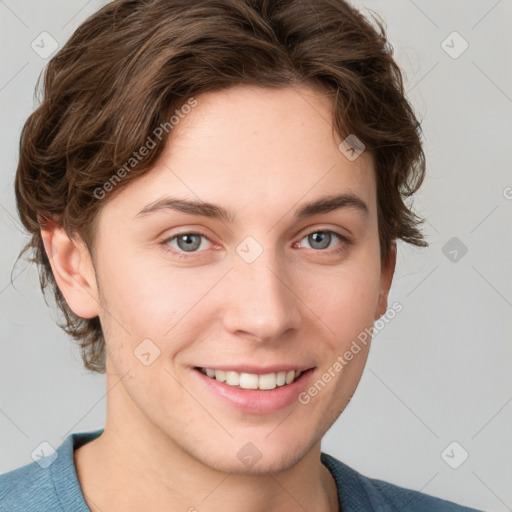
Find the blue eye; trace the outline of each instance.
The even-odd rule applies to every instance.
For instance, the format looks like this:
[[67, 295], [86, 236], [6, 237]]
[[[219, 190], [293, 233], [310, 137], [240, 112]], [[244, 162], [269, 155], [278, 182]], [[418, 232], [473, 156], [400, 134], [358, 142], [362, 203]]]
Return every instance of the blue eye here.
[[302, 240], [307, 239], [309, 244], [313, 244], [312, 248], [316, 250], [321, 250], [329, 248], [332, 241], [337, 238], [338, 240], [347, 241], [347, 239], [341, 235], [333, 231], [329, 230], [317, 230], [305, 236]]
[[[183, 232], [174, 235], [161, 242], [165, 250], [182, 259], [190, 258], [195, 253], [200, 253], [211, 247], [212, 243], [208, 237], [202, 233], [198, 232]], [[332, 253], [345, 250], [352, 244], [351, 239], [332, 230], [317, 230], [303, 236], [300, 242], [307, 239], [310, 248], [318, 252], [330, 253], [329, 249], [333, 249]], [[206, 247], [203, 245], [206, 240]], [[339, 242], [336, 244], [336, 238]]]
[[[167, 239], [163, 242], [166, 247], [173, 252], [179, 252], [189, 253], [198, 252], [198, 250], [202, 244], [202, 239], [209, 240], [206, 236], [200, 233], [192, 232], [183, 232], [175, 235]], [[177, 247], [170, 244], [176, 240]]]

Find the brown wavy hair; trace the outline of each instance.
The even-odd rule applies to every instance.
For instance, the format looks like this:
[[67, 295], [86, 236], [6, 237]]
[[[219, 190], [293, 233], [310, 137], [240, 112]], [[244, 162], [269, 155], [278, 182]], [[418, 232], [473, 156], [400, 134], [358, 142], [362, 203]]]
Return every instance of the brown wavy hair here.
[[[158, 145], [144, 155], [116, 185], [116, 190], [98, 198], [98, 193], [163, 124], [193, 96], [238, 85], [250, 85], [278, 88], [307, 84], [318, 86], [333, 100], [332, 127], [342, 138], [354, 133], [374, 156], [376, 176], [381, 262], [387, 261], [392, 243], [397, 239], [419, 246], [427, 246], [418, 226], [422, 221], [404, 202], [420, 187], [425, 175], [425, 158], [421, 141], [421, 126], [405, 96], [401, 72], [393, 58], [393, 48], [387, 40], [384, 24], [377, 16], [366, 17], [342, 0], [114, 0], [83, 22], [45, 68], [40, 106], [27, 118], [21, 133], [19, 162], [14, 183], [19, 217], [32, 237], [17, 259], [31, 249], [31, 261], [38, 264], [42, 294], [49, 288], [66, 321], [60, 326], [79, 343], [85, 368], [104, 374], [105, 370], [104, 338], [99, 318], [83, 319], [72, 313], [57, 285], [39, 231], [49, 221], [63, 227], [70, 237], [79, 235], [94, 255], [95, 218], [101, 206], [121, 189], [154, 165], [172, 131], [164, 131]], [[40, 75], [36, 87], [41, 95]]]

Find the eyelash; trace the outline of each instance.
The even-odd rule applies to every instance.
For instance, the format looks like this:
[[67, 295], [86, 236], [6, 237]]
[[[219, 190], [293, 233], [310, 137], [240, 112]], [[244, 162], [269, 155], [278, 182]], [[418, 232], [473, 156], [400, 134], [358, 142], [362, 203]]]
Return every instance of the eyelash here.
[[[180, 236], [185, 235], [194, 235], [202, 237], [209, 241], [211, 243], [213, 243], [206, 235], [200, 232], [192, 231], [183, 231], [163, 240], [161, 244], [165, 250], [181, 259], [186, 259], [193, 258], [194, 255], [205, 251], [199, 251], [187, 253], [184, 251], [178, 250], [169, 246], [168, 243]], [[330, 249], [326, 249], [316, 250], [316, 252], [323, 252], [330, 253], [331, 251], [336, 254], [345, 251], [353, 243], [352, 239], [333, 230], [327, 229], [316, 229], [301, 237], [301, 240], [315, 233], [324, 233], [334, 235], [340, 239], [341, 243]]]

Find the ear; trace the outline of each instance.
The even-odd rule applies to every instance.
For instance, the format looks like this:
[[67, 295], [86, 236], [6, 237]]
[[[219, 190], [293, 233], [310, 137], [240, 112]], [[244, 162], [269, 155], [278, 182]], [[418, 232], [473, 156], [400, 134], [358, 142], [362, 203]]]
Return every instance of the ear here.
[[392, 281], [396, 265], [396, 240], [393, 240], [391, 244], [388, 260], [386, 265], [382, 267], [381, 272], [380, 288], [379, 297], [375, 320], [381, 317], [387, 311], [388, 303], [388, 296]]
[[84, 318], [91, 318], [99, 316], [100, 306], [95, 271], [89, 251], [85, 243], [79, 238], [70, 239], [64, 229], [54, 224], [41, 226], [41, 234], [47, 256], [51, 265], [55, 280], [69, 307], [77, 316]]

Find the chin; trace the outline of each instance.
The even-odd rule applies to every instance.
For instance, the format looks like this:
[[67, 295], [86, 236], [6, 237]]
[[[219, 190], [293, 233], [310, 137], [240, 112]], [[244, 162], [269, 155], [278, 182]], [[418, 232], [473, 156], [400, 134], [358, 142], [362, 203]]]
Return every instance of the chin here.
[[[234, 450], [227, 447], [219, 453], [199, 454], [191, 454], [201, 463], [218, 471], [239, 475], [265, 475], [271, 473], [277, 473], [286, 471], [292, 468], [311, 450], [315, 443], [314, 440], [308, 444], [299, 444], [294, 447], [282, 447], [271, 446], [269, 442], [266, 446], [263, 441], [257, 444], [249, 442], [243, 443], [236, 442], [239, 446]], [[233, 450], [235, 455], [229, 455]]]

